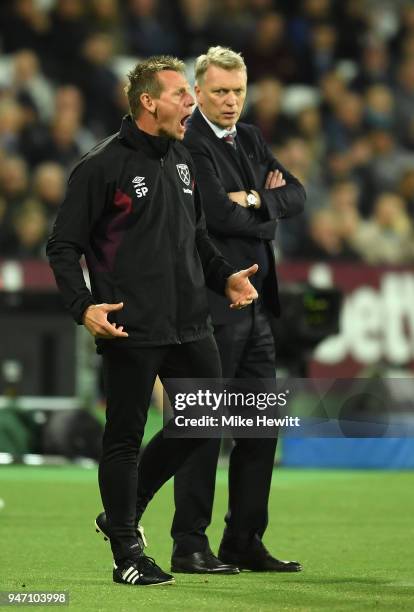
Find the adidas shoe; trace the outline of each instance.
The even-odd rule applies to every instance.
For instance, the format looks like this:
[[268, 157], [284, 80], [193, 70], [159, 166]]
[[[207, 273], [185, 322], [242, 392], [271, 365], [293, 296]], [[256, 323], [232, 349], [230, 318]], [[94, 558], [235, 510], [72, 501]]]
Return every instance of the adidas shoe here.
[[[96, 518], [95, 523], [95, 528], [96, 532], [101, 534], [106, 542], [110, 537], [109, 533], [110, 529], [108, 525], [106, 516], [105, 512], [101, 512]], [[145, 536], [144, 529], [139, 523], [137, 526], [137, 535], [138, 539], [142, 544], [142, 550], [147, 546], [147, 541]]]
[[175, 581], [173, 576], [164, 572], [155, 562], [153, 558], [143, 555], [135, 560], [128, 560], [118, 567], [114, 562], [113, 577], [113, 582], [138, 586], [148, 586], [165, 585], [174, 583]]

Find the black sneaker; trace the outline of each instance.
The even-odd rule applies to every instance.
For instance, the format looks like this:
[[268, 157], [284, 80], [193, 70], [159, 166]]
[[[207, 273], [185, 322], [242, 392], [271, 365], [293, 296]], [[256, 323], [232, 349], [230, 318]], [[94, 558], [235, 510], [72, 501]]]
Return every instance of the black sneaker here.
[[135, 560], [127, 560], [118, 567], [114, 562], [113, 577], [113, 581], [117, 583], [138, 586], [151, 586], [173, 584], [175, 581], [173, 576], [164, 572], [155, 562], [153, 558], [143, 555]]
[[[109, 528], [105, 512], [102, 512], [96, 517], [95, 522], [95, 529], [97, 533], [102, 535], [105, 541], [108, 541], [110, 538], [110, 528]], [[147, 541], [145, 536], [144, 529], [139, 523], [137, 526], [137, 536], [139, 541], [142, 545], [142, 551], [147, 545]]]

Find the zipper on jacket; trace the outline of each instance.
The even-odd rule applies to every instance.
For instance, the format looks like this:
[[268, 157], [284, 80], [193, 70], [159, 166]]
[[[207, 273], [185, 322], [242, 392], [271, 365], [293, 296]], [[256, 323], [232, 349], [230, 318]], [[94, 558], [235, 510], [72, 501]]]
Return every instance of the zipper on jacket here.
[[[182, 344], [182, 341], [179, 335], [179, 298], [177, 271], [178, 257], [176, 252], [176, 255], [174, 265], [174, 271], [176, 283], [176, 327], [177, 325], [176, 332], [176, 340], [177, 344]], [[164, 157], [160, 157], [160, 166], [163, 171], [164, 165], [165, 161]], [[171, 222], [171, 212], [169, 208], [167, 212], [168, 216], [168, 221], [170, 225]], [[161, 181], [163, 192], [165, 191], [165, 187], [164, 183], [163, 174], [161, 177]], [[173, 232], [171, 232], [170, 236], [173, 236]]]

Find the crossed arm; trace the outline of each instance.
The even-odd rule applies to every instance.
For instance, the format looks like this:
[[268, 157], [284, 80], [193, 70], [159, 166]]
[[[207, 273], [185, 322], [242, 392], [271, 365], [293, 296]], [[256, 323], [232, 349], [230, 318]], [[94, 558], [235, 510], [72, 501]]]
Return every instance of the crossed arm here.
[[[287, 182], [284, 180], [282, 172], [276, 169], [277, 170], [271, 170], [268, 174], [265, 182], [264, 189], [273, 189], [285, 186]], [[247, 198], [248, 192], [244, 191], [239, 191], [237, 192], [229, 192], [228, 197], [234, 202], [247, 209]], [[255, 207], [257, 209], [261, 207], [261, 198], [259, 193], [254, 190], [250, 191], [255, 195], [257, 199], [257, 203]]]

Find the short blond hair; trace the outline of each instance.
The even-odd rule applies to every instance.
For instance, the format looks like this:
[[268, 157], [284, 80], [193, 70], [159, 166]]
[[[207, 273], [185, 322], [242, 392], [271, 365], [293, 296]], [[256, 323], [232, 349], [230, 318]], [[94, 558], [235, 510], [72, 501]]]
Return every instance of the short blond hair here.
[[226, 70], [243, 70], [247, 73], [246, 65], [241, 54], [234, 51], [232, 49], [220, 46], [210, 47], [206, 54], [200, 55], [197, 59], [195, 65], [195, 78], [197, 83], [201, 82], [206, 72], [210, 65], [213, 65]]
[[143, 93], [147, 93], [154, 98], [159, 98], [163, 89], [160, 81], [158, 78], [158, 73], [168, 70], [180, 73], [185, 75], [185, 63], [176, 57], [168, 56], [153, 56], [137, 64], [128, 74], [129, 83], [125, 88], [125, 92], [127, 96], [132, 117], [136, 119], [142, 109], [140, 97]]

